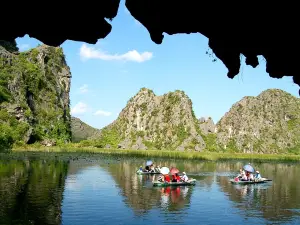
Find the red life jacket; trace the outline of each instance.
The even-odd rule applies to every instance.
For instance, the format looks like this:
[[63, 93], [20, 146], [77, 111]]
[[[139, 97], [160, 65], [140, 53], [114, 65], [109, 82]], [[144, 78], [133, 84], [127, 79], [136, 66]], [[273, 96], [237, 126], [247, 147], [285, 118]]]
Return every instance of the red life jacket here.
[[164, 178], [165, 182], [170, 182], [170, 176], [168, 175], [164, 175]]

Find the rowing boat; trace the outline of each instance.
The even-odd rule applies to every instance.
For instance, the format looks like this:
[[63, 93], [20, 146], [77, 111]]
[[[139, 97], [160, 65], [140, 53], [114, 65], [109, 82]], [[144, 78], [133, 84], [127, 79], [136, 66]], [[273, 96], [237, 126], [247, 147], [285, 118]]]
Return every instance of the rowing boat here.
[[160, 172], [146, 172], [138, 170], [135, 172], [139, 175], [147, 175], [156, 174], [160, 174]]
[[261, 179], [250, 181], [244, 181], [238, 180], [240, 181], [235, 181], [234, 179], [230, 179], [230, 182], [234, 184], [254, 184], [265, 183], [271, 181], [272, 181], [272, 180], [265, 178], [261, 178]]
[[155, 181], [153, 182], [153, 186], [163, 187], [168, 186], [186, 186], [195, 185], [196, 183], [196, 179], [191, 179], [186, 182], [165, 182]]

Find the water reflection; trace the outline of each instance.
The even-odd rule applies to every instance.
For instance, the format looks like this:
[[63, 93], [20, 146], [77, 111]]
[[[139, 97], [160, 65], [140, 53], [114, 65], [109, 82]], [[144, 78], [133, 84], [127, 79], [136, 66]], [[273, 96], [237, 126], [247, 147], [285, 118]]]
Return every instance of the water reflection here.
[[266, 177], [272, 177], [273, 181], [269, 183], [250, 185], [232, 185], [229, 181], [229, 177], [218, 177], [217, 181], [220, 186], [222, 191], [227, 195], [229, 199], [235, 203], [234, 206], [241, 210], [241, 212], [247, 216], [260, 216], [266, 219], [274, 222], [278, 221], [285, 222], [291, 221], [294, 219], [299, 219], [300, 213], [294, 210], [300, 208], [300, 192], [299, 188], [300, 182], [298, 175], [300, 168], [299, 164], [290, 165], [286, 164], [268, 164], [259, 164], [260, 169]]
[[149, 224], [168, 223], [193, 224], [220, 224], [220, 219], [224, 224], [289, 223], [300, 222], [300, 193], [299, 184], [300, 164], [275, 164], [266, 163], [254, 164], [255, 168], [259, 169], [263, 177], [271, 178], [273, 182], [265, 184], [249, 185], [234, 185], [229, 182], [230, 178], [236, 175], [239, 169], [246, 162], [214, 162], [175, 160], [158, 160], [154, 163], [161, 166], [175, 167], [186, 172], [188, 176], [197, 179], [196, 186], [176, 187], [152, 187], [152, 181], [157, 179], [158, 175], [137, 175], [136, 170], [144, 161], [135, 159], [110, 160], [98, 159], [78, 160], [68, 163], [64, 161], [34, 159], [36, 160], [0, 161], [0, 224], [103, 224]]
[[167, 187], [160, 188], [161, 194], [161, 199], [160, 203], [162, 208], [167, 210], [170, 211], [180, 211], [182, 208], [186, 207], [188, 208], [190, 204], [192, 189], [193, 187], [184, 186], [182, 187], [169, 187], [171, 186]]
[[125, 197], [124, 201], [129, 207], [133, 209], [136, 215], [145, 215], [152, 209], [160, 208], [164, 210], [173, 211], [179, 211], [183, 208], [189, 206], [192, 192], [192, 187], [167, 187], [163, 188], [159, 187], [153, 187], [151, 182], [157, 179], [159, 175], [139, 175], [135, 173], [137, 168], [136, 164], [133, 164], [128, 161], [124, 161], [117, 164], [112, 164], [109, 166], [104, 166], [106, 170], [110, 173], [118, 185], [121, 190], [122, 195]]
[[68, 164], [62, 161], [48, 161], [44, 160], [36, 161], [24, 160], [26, 161], [0, 161], [0, 224], [61, 224], [61, 204], [65, 178], [67, 174]]

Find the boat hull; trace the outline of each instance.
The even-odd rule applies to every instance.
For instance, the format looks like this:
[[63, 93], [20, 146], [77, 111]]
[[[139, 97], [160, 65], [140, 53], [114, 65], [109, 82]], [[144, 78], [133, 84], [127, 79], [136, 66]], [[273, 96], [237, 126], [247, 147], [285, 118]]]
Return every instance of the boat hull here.
[[154, 174], [152, 175], [156, 174], [160, 174], [160, 172], [145, 172], [137, 171], [135, 172], [139, 175], [151, 175]]
[[266, 183], [270, 181], [271, 181], [271, 180], [263, 178], [263, 179], [258, 180], [254, 181], [235, 181], [234, 179], [230, 179], [230, 182], [233, 184], [242, 184], [240, 185], [255, 184]]
[[189, 186], [194, 185], [196, 184], [196, 180], [194, 179], [192, 179], [186, 182], [163, 182], [155, 181], [153, 182], [153, 186], [159, 187], [172, 186]]

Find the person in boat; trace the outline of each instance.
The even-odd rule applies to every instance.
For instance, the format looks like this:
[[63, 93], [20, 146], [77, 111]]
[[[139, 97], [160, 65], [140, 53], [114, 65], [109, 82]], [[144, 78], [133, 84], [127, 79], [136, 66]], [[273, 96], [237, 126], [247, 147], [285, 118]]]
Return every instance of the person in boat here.
[[178, 174], [177, 172], [176, 174], [172, 175], [172, 182], [180, 182], [181, 180], [181, 178]]
[[158, 166], [155, 168], [155, 172], [160, 172], [160, 166]]
[[255, 179], [261, 179], [262, 178], [259, 171], [256, 171]]
[[164, 182], [171, 182], [171, 180], [169, 174], [165, 174], [163, 175], [164, 179]]
[[171, 182], [170, 176], [167, 174], [161, 174], [163, 175], [159, 176], [157, 180], [161, 182]]
[[248, 179], [249, 181], [253, 181], [254, 179], [253, 173], [248, 173]]
[[144, 172], [149, 172], [150, 168], [149, 166], [145, 166]]
[[238, 179], [242, 179], [245, 175], [245, 172], [241, 167], [240, 172], [237, 176], [236, 178]]
[[241, 178], [241, 181], [248, 181], [248, 176], [247, 175], [248, 171], [246, 174], [245, 172]]
[[187, 182], [189, 178], [187, 176], [185, 172], [181, 173], [184, 175], [181, 176], [181, 180], [185, 182]]
[[144, 167], [140, 166], [139, 171], [143, 172], [143, 168]]
[[151, 166], [150, 164], [149, 172], [155, 173], [153, 172], [155, 172], [154, 165], [153, 163]]

